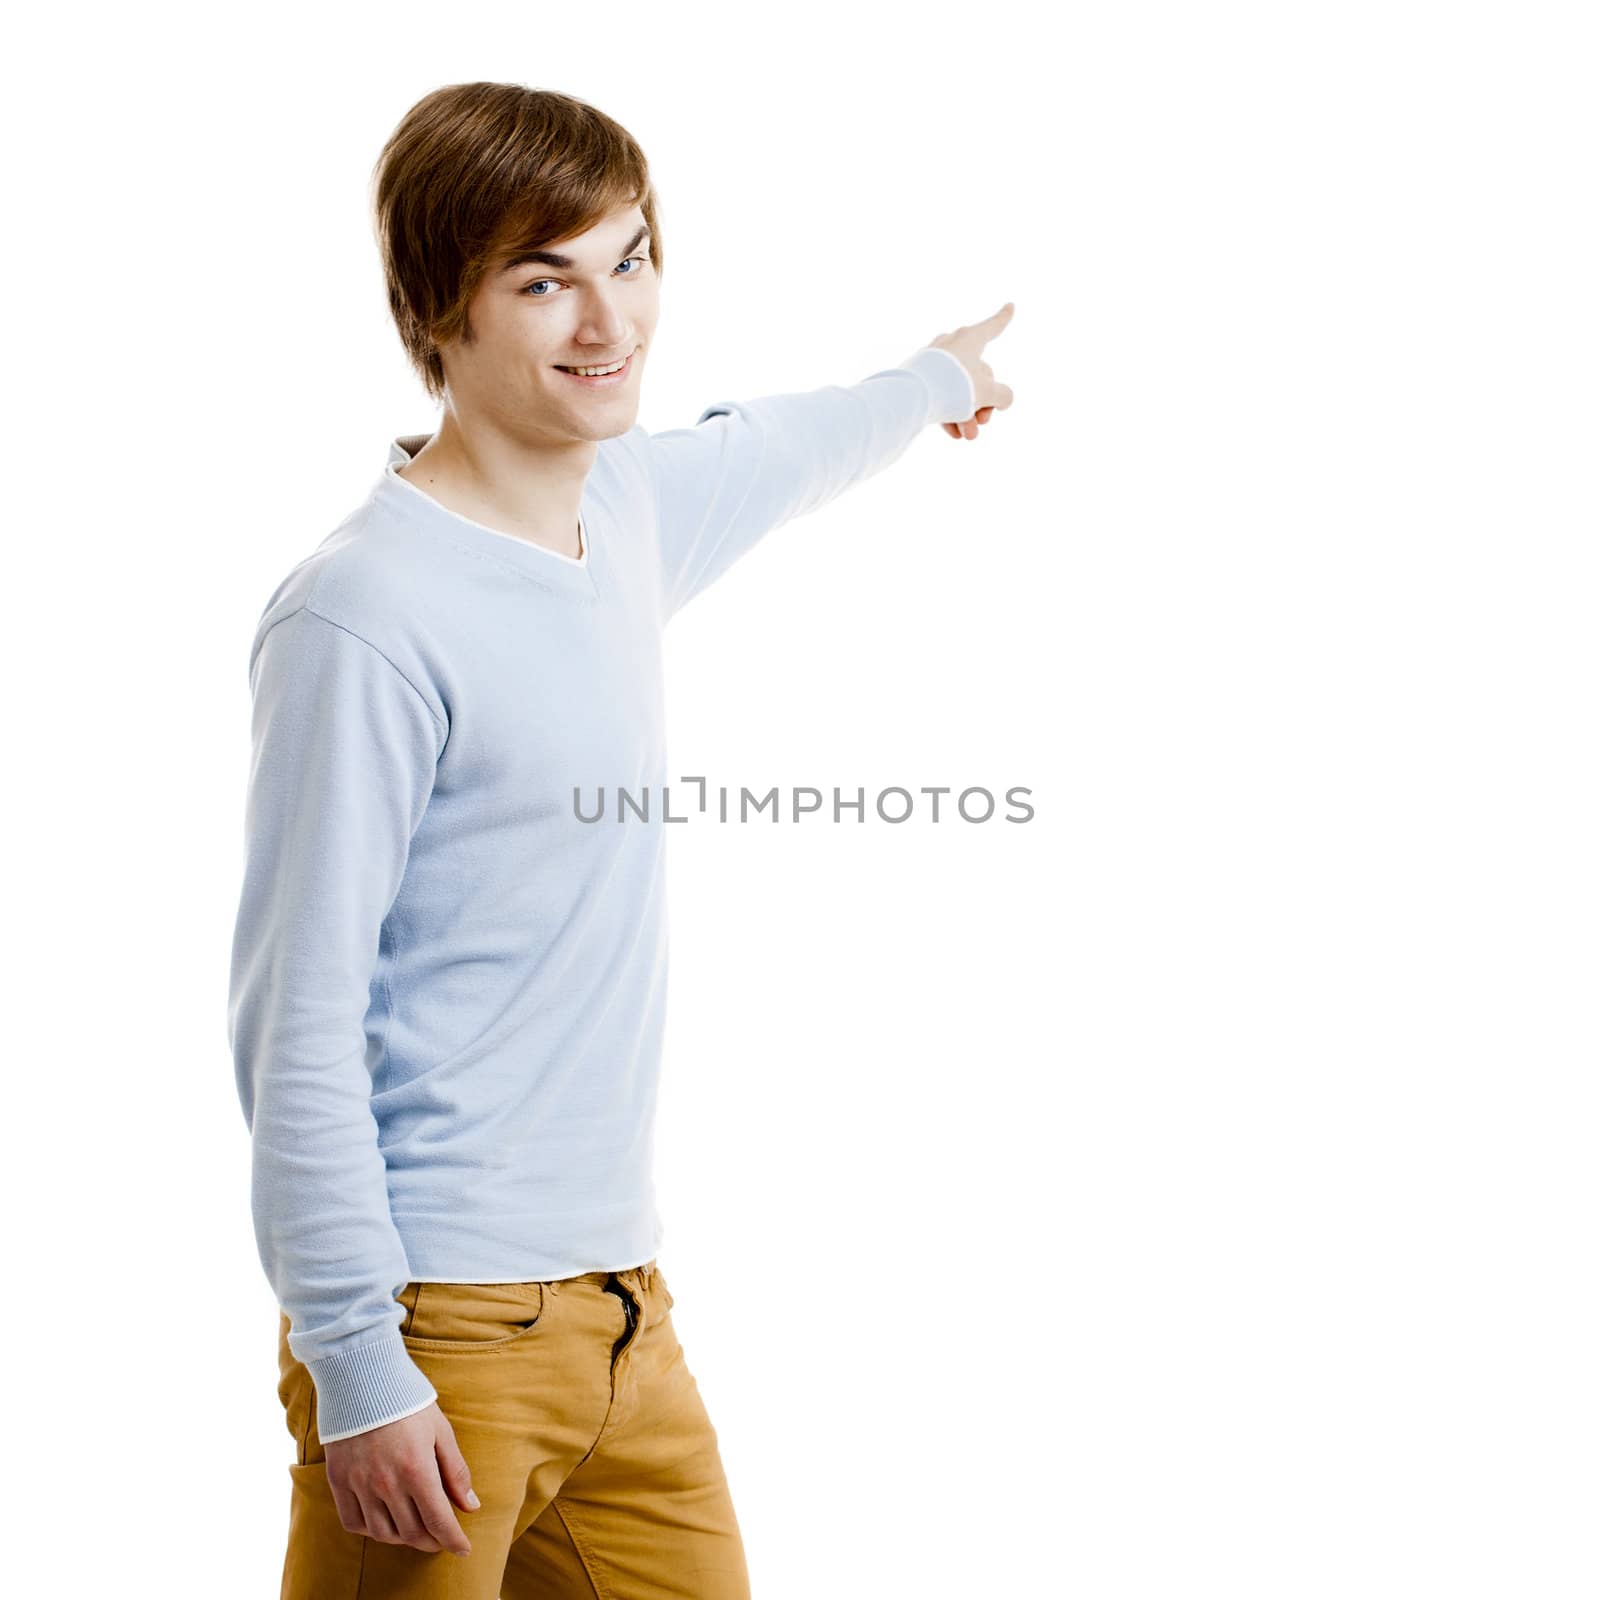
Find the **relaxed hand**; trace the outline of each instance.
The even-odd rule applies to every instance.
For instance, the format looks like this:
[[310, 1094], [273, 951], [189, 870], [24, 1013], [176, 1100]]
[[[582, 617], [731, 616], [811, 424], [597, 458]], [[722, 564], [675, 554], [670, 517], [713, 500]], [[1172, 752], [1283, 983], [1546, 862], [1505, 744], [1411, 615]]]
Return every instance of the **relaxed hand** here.
[[447, 1549], [465, 1557], [472, 1549], [451, 1507], [451, 1499], [463, 1509], [475, 1509], [479, 1501], [471, 1489], [468, 1466], [455, 1442], [452, 1427], [436, 1401], [417, 1413], [325, 1445], [328, 1481], [344, 1528], [349, 1532], [431, 1553]]

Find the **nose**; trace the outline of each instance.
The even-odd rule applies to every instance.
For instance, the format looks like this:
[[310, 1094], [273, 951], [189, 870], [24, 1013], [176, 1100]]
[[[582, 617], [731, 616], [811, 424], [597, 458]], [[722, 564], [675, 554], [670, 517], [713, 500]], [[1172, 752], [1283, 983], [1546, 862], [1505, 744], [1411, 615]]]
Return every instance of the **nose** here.
[[613, 302], [607, 291], [597, 289], [595, 297], [585, 308], [586, 313], [577, 337], [579, 343], [599, 349], [618, 353], [619, 357], [630, 352], [636, 341], [632, 338], [630, 321], [619, 306]]

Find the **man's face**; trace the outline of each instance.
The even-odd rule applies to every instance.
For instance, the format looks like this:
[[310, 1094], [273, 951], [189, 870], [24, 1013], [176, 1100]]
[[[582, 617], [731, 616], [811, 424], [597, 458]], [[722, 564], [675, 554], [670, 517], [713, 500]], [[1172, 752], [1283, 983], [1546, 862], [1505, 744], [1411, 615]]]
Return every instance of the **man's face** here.
[[[596, 442], [625, 433], [636, 422], [642, 369], [659, 313], [659, 283], [650, 255], [644, 213], [636, 205], [608, 216], [585, 233], [550, 245], [488, 275], [470, 303], [469, 316], [476, 338], [470, 345], [457, 340], [441, 348], [452, 404], [468, 414], [490, 416], [508, 433], [547, 443], [580, 440]], [[563, 369], [574, 367], [609, 367], [626, 357], [623, 370], [600, 377], [576, 376]]]

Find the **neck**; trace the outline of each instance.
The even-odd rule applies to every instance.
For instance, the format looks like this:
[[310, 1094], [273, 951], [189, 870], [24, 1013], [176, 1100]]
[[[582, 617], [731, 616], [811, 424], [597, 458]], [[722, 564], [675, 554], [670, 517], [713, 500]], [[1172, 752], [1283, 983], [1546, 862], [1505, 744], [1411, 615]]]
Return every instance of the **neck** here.
[[407, 464], [396, 468], [397, 473], [451, 510], [481, 524], [573, 558], [580, 558], [579, 506], [598, 445], [588, 440], [570, 440], [544, 447], [485, 427], [467, 433], [447, 410], [437, 431]]

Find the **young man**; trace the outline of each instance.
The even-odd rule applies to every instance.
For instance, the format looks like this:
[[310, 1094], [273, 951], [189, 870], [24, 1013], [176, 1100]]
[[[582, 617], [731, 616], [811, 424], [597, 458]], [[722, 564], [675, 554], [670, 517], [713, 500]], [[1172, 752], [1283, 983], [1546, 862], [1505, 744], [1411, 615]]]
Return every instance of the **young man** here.
[[573, 797], [662, 791], [666, 773], [661, 665], [662, 625], [766, 533], [889, 465], [931, 423], [964, 440], [1013, 398], [981, 359], [1011, 305], [854, 384], [710, 406], [693, 426], [649, 435], [634, 422], [659, 312], [660, 231], [644, 156], [622, 128], [579, 100], [513, 85], [469, 84], [438, 90], [408, 112], [379, 159], [374, 203], [391, 307], [410, 356], [443, 412], [435, 434], [397, 439], [363, 503], [282, 580], [261, 616], [249, 659], [253, 709], [245, 868], [230, 971], [229, 1036], [253, 1152], [252, 1205], [262, 1261], [280, 1303], [280, 1396], [296, 1443], [283, 1596], [747, 1596], [743, 1549], [713, 1429], [669, 1319], [650, 1166], [667, 965], [661, 817], [582, 821]]

